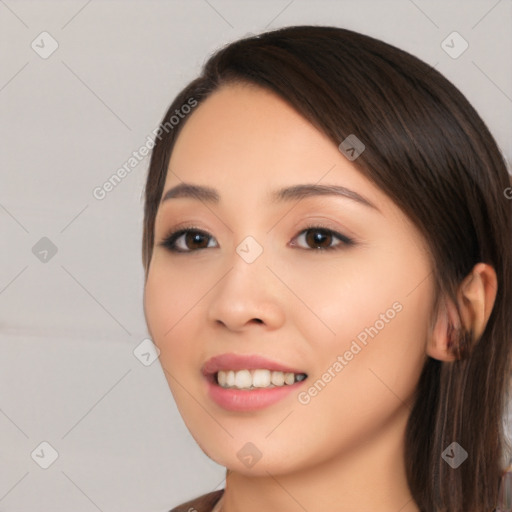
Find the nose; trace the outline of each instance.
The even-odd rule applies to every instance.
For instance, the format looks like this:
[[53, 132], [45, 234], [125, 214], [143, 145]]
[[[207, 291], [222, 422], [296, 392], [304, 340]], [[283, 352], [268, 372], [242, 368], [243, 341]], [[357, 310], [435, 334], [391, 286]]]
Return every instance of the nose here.
[[274, 330], [280, 328], [285, 320], [285, 313], [283, 305], [286, 298], [282, 285], [267, 266], [265, 258], [261, 257], [249, 263], [235, 253], [231, 261], [231, 266], [208, 296], [210, 301], [208, 307], [208, 322], [223, 326], [232, 331], [241, 331], [253, 328], [257, 325], [266, 330]]

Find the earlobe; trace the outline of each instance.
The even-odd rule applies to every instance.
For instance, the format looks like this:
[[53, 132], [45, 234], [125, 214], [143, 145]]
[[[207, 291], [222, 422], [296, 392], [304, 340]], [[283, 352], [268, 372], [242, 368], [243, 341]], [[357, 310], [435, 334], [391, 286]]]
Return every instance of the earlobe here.
[[439, 310], [438, 317], [428, 342], [426, 352], [431, 357], [443, 361], [453, 361], [469, 355], [473, 346], [483, 334], [494, 305], [497, 289], [497, 279], [496, 274], [492, 266], [479, 262], [466, 277], [461, 284], [457, 293], [460, 317], [455, 306], [452, 301], [444, 299], [444, 305]]

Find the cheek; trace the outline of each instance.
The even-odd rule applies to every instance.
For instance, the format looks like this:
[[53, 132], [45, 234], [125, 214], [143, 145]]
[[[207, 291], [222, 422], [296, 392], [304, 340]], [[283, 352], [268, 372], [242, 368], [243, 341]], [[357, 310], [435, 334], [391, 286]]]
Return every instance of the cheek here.
[[353, 251], [334, 259], [326, 257], [324, 261], [310, 262], [279, 268], [283, 281], [292, 284], [295, 297], [291, 297], [290, 309], [305, 338], [310, 342], [323, 350], [343, 347], [347, 340], [353, 338], [380, 319], [380, 315], [388, 312], [388, 316], [394, 317], [396, 312], [392, 305], [404, 297], [405, 286], [395, 276], [400, 275], [397, 270], [400, 266], [399, 262], [389, 260], [383, 261], [379, 256], [378, 251], [358, 252]]
[[159, 255], [155, 255], [148, 276], [144, 291], [144, 304], [147, 323], [157, 341], [172, 336], [182, 317], [184, 317], [197, 301], [197, 297], [201, 297], [196, 280], [187, 277], [187, 271], [179, 270], [167, 263], [164, 258]]
[[168, 273], [160, 271], [159, 265], [154, 265], [149, 273], [144, 292], [144, 312], [149, 331], [155, 344], [161, 351], [160, 359], [163, 364], [176, 359], [170, 356], [170, 352], [181, 345], [173, 342], [179, 335], [180, 328], [186, 313], [185, 306], [189, 301], [181, 284]]
[[[358, 254], [358, 258], [348, 258], [334, 262], [328, 262], [314, 273], [305, 274], [316, 277], [296, 286], [297, 295], [308, 305], [309, 311], [305, 311], [304, 305], [298, 305], [293, 319], [315, 351], [315, 358], [311, 365], [315, 379], [338, 383], [326, 386], [335, 389], [338, 397], [345, 395], [344, 387], [349, 381], [352, 388], [360, 390], [368, 396], [379, 396], [372, 387], [375, 383], [385, 390], [387, 385], [399, 396], [408, 396], [416, 383], [426, 358], [425, 345], [433, 297], [432, 279], [426, 279], [430, 272], [429, 261], [420, 253], [412, 254], [398, 247], [393, 251], [378, 251]], [[354, 396], [349, 393], [345, 398], [350, 402]], [[338, 355], [344, 359], [340, 370]]]
[[[318, 275], [313, 287], [309, 287], [309, 295], [326, 323], [337, 333], [347, 336], [353, 337], [375, 325], [379, 331], [388, 330], [388, 326], [394, 323], [395, 317], [405, 318], [404, 311], [408, 311], [413, 317], [424, 311], [429, 312], [429, 299], [432, 295], [431, 279], [427, 279], [431, 271], [429, 261], [424, 254], [411, 247], [411, 243], [401, 243], [400, 238], [396, 237], [398, 242], [391, 246], [381, 244], [364, 251], [347, 255], [345, 259], [329, 262]], [[420, 332], [422, 318], [416, 317], [418, 322], [416, 332]]]
[[[155, 265], [149, 274], [144, 291], [144, 311], [147, 325], [153, 341], [160, 351], [159, 360], [170, 390], [180, 413], [190, 431], [194, 434], [199, 428], [193, 424], [193, 419], [198, 415], [203, 417], [197, 409], [196, 401], [190, 400], [190, 396], [199, 396], [200, 390], [194, 369], [200, 367], [194, 363], [202, 355], [190, 341], [196, 334], [194, 330], [198, 324], [194, 320], [195, 308], [190, 306], [198, 301], [184, 284], [165, 278], [165, 274]], [[188, 289], [189, 293], [184, 292]]]
[[147, 324], [153, 338], [155, 344], [159, 345], [166, 332], [170, 325], [170, 316], [174, 310], [175, 302], [171, 291], [173, 287], [167, 287], [164, 282], [159, 272], [153, 267], [149, 272], [144, 291], [144, 311]]
[[350, 334], [345, 335], [342, 323], [338, 324], [339, 330], [336, 344], [332, 343], [322, 352], [304, 395], [296, 397], [304, 407], [304, 418], [329, 417], [325, 424], [333, 425], [347, 424], [347, 436], [377, 427], [405, 404], [412, 404], [411, 400], [427, 356], [424, 347], [423, 331], [427, 318], [422, 308], [416, 308], [409, 302], [402, 305], [402, 309], [397, 308], [393, 318], [388, 318], [388, 324], [384, 321], [369, 323], [354, 336]]
[[[426, 358], [424, 346], [424, 334], [428, 319], [428, 303], [419, 297], [401, 297], [400, 304], [386, 315], [386, 308], [379, 305], [387, 306], [390, 299], [397, 298], [393, 293], [390, 297], [383, 294], [376, 303], [362, 311], [358, 310], [359, 304], [351, 302], [336, 319], [332, 318], [336, 336], [324, 336], [324, 346], [318, 341], [316, 345], [314, 371], [307, 386], [296, 398], [297, 402], [294, 427], [304, 446], [317, 446], [314, 457], [319, 459], [334, 451], [353, 447], [383, 430], [391, 418], [408, 411], [413, 402], [412, 398]], [[294, 430], [276, 436], [273, 442], [284, 441]], [[379, 318], [379, 313], [384, 313], [385, 321]], [[329, 443], [319, 441], [325, 438]]]
[[164, 262], [157, 259], [149, 272], [144, 291], [144, 311], [148, 329], [155, 344], [160, 349], [160, 360], [163, 368], [174, 375], [189, 379], [187, 373], [192, 365], [201, 360], [202, 355], [197, 345], [189, 342], [192, 340], [200, 340], [200, 319], [206, 315], [204, 297], [211, 285], [212, 275], [209, 279], [199, 279], [197, 272], [183, 270], [179, 271]]

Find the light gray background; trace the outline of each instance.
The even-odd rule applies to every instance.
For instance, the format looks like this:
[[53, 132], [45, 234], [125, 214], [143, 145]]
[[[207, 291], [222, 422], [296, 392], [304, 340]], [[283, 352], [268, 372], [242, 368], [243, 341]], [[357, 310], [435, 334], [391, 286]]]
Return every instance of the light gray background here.
[[[451, 1], [276, 1], [179, 0], [173, 1], [28, 1], [0, 0], [0, 227], [1, 231], [0, 272], [0, 511], [147, 511], [166, 511], [179, 502], [224, 486], [224, 469], [209, 460], [194, 443], [177, 412], [159, 362], [145, 367], [132, 352], [147, 335], [142, 308], [143, 271], [141, 261], [142, 193], [149, 157], [140, 162], [130, 174], [101, 201], [94, 198], [91, 190], [105, 182], [145, 142], [178, 91], [196, 75], [207, 56], [221, 45], [248, 33], [295, 24], [327, 24], [351, 28], [388, 41], [433, 64], [464, 92], [490, 127], [510, 162], [512, 154], [511, 0]], [[470, 43], [466, 52], [454, 60], [441, 47], [441, 41], [456, 30]], [[51, 444], [60, 456], [48, 469], [42, 469], [30, 456], [43, 440]], [[43, 30], [49, 32], [60, 47], [44, 60], [30, 46]], [[46, 235], [59, 251], [44, 264], [33, 254], [32, 247]]]

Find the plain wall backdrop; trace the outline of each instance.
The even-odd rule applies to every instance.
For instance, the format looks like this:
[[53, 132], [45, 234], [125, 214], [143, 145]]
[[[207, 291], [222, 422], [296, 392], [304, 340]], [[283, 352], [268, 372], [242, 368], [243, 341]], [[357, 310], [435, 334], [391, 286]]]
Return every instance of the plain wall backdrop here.
[[[148, 141], [177, 92], [197, 75], [203, 62], [217, 48], [248, 33], [297, 24], [337, 25], [374, 36], [408, 51], [435, 66], [464, 93], [490, 127], [509, 163], [512, 159], [512, 4], [511, 0], [450, 1], [404, 0], [382, 1], [315, 0], [33, 1], [0, 0], [0, 512], [94, 511], [163, 512], [188, 499], [224, 486], [224, 469], [207, 458], [196, 445], [179, 416], [158, 360], [146, 366], [141, 344], [148, 336], [142, 310], [143, 270], [141, 261], [142, 197], [149, 156], [136, 163], [118, 185], [99, 199], [93, 194]], [[455, 48], [450, 56], [441, 43], [455, 31], [461, 35], [448, 45]], [[470, 45], [460, 56], [453, 58], [466, 44]]]

